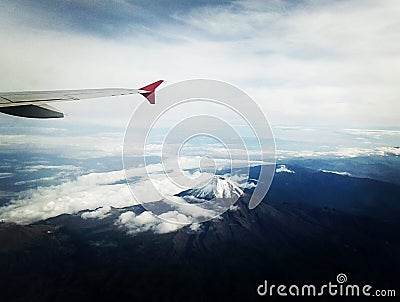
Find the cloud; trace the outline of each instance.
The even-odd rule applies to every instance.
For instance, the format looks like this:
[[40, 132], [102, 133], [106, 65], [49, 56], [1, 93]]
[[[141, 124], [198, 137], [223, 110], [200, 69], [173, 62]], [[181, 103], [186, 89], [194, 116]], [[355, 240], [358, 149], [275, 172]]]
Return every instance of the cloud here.
[[386, 155], [389, 155], [400, 156], [400, 148], [398, 147], [387, 147], [385, 148], [381, 148], [382, 152]]
[[236, 205], [231, 205], [229, 208], [230, 211], [236, 211], [240, 208]]
[[162, 233], [167, 233], [175, 231], [181, 228], [186, 225], [191, 224], [193, 221], [187, 216], [177, 211], [169, 211], [158, 216], [162, 219], [173, 222], [174, 223], [171, 223], [164, 221], [160, 224], [157, 227], [157, 232]]
[[103, 206], [105, 207], [101, 207], [93, 211], [90, 211], [82, 213], [81, 216], [82, 219], [103, 219], [109, 216], [110, 215], [111, 207], [109, 206]]
[[246, 183], [243, 187], [242, 185], [243, 188], [252, 189], [256, 187], [258, 185], [254, 182], [250, 182]]
[[344, 133], [348, 133], [353, 135], [370, 136], [375, 136], [380, 137], [384, 135], [387, 136], [396, 136], [400, 135], [400, 130], [377, 129], [344, 129], [342, 130]]
[[350, 176], [352, 175], [348, 172], [333, 171], [325, 170], [321, 170], [321, 172], [335, 174], [343, 176]]
[[[133, 211], [129, 211], [121, 214], [116, 224], [127, 228], [129, 234], [135, 234], [139, 232], [149, 231], [150, 230], [156, 233], [160, 233], [160, 234], [173, 232], [191, 223], [191, 220], [186, 216], [182, 214], [177, 211], [169, 211], [160, 215], [160, 218], [156, 217], [149, 211], [145, 211], [137, 216]], [[167, 219], [168, 221], [172, 221], [175, 223], [170, 223], [160, 219]], [[193, 230], [197, 229], [193, 226]]]
[[[17, 181], [13, 184], [21, 186], [22, 185], [39, 184], [43, 185], [43, 183], [46, 183], [53, 184], [57, 181], [61, 180], [65, 180], [65, 179], [70, 177], [71, 175], [65, 172], [66, 171], [62, 171], [60, 172], [55, 174], [55, 175], [47, 177], [36, 178], [27, 180], [25, 180]], [[21, 172], [21, 170], [18, 171]]]
[[371, 148], [349, 147], [345, 147], [334, 150], [329, 150], [325, 151], [315, 150], [303, 150], [299, 151], [291, 150], [279, 150], [277, 153], [279, 159], [301, 157], [306, 158], [329, 157], [336, 157], [343, 158], [347, 157], [352, 158], [364, 156], [385, 156], [392, 155], [399, 156], [400, 154], [399, 148], [395, 147], [383, 147]]
[[72, 0], [68, 1], [60, 0], [38, 0], [36, 1], [22, 0], [9, 1], [5, 0], [0, 7], [6, 13], [13, 16], [13, 18], [6, 18], [7, 22], [15, 25], [45, 29], [52, 28], [61, 32], [73, 32], [110, 38], [117, 38], [128, 34], [133, 35], [138, 32], [145, 31], [149, 34], [157, 34], [154, 28], [159, 26], [163, 22], [173, 21], [171, 15], [178, 12], [182, 14], [193, 8], [206, 6], [210, 7], [220, 5], [231, 1], [219, 1], [218, 4], [213, 1], [203, 0], [192, 1], [180, 0], [171, 2], [167, 5], [162, 1], [134, 1], [128, 0], [88, 1]]
[[[121, 154], [122, 150], [122, 141], [123, 133], [112, 133], [114, 134], [100, 133], [102, 134], [88, 135], [71, 135], [67, 136], [63, 135], [57, 136], [48, 136], [36, 134], [26, 134], [4, 135], [0, 135], [0, 145], [2, 148], [1, 153], [12, 153], [24, 151], [34, 152], [42, 154], [56, 153], [57, 155], [72, 158], [89, 158], [117, 155]], [[49, 166], [43, 165], [36, 165], [30, 169], [50, 169]], [[58, 169], [54, 165], [51, 169]]]
[[227, 178], [236, 185], [243, 189], [246, 188], [252, 188], [256, 187], [257, 180], [255, 179], [249, 179], [249, 175], [243, 174], [227, 174], [223, 176], [226, 178]]
[[[167, 170], [174, 183], [161, 171], [170, 166], [170, 161], [174, 159], [173, 155], [163, 161], [163, 165], [155, 160], [145, 168], [137, 165], [141, 160], [134, 161], [126, 171], [134, 197], [125, 182], [124, 170], [120, 170], [122, 165], [119, 159], [105, 168], [98, 163], [109, 163], [109, 159], [96, 158], [102, 154], [108, 154], [107, 150], [118, 149], [121, 145], [121, 135], [97, 132], [93, 137], [85, 136], [70, 136], [68, 131], [60, 137], [43, 134], [0, 135], [0, 141], [2, 145], [2, 154], [7, 153], [0, 176], [9, 182], [22, 187], [16, 189], [26, 191], [4, 194], [13, 198], [7, 200], [7, 207], [0, 207], [0, 218], [21, 223], [29, 223], [66, 213], [76, 213], [87, 210], [94, 210], [100, 207], [110, 206], [118, 208], [162, 200], [168, 205], [168, 209], [175, 210], [190, 219], [215, 217], [215, 211], [194, 205], [188, 207], [185, 200], [174, 195], [195, 186], [199, 175], [201, 156], [217, 153], [214, 145], [197, 146], [193, 145], [191, 150], [197, 156], [182, 156], [179, 161], [179, 166]], [[398, 130], [361, 129], [329, 130], [314, 129], [307, 127], [281, 127], [275, 131], [279, 136], [278, 143], [284, 147], [277, 151], [278, 158], [352, 157], [365, 156], [400, 156], [399, 148], [394, 145], [398, 140]], [[216, 156], [213, 161], [202, 164], [202, 168], [212, 167], [215, 161], [218, 171], [225, 173], [224, 169], [231, 167], [229, 159]], [[252, 188], [257, 184], [253, 181], [248, 182], [246, 175], [230, 175], [230, 180], [236, 183], [243, 188]], [[240, 157], [233, 167], [243, 167], [260, 163], [255, 161], [248, 162]], [[75, 157], [89, 159], [90, 164], [80, 161], [65, 160], [64, 157]], [[42, 154], [28, 144], [33, 141], [39, 141], [38, 146], [44, 150]], [[276, 173], [292, 171], [284, 165], [278, 165]], [[364, 136], [369, 144], [358, 142], [353, 138]], [[211, 177], [213, 171], [204, 168], [203, 176]], [[152, 144], [151, 149], [160, 150], [162, 144]], [[26, 151], [25, 155], [13, 158], [18, 151]], [[28, 172], [33, 174], [27, 179], [21, 179], [22, 175]], [[23, 185], [35, 185], [34, 189], [27, 190]], [[110, 152], [110, 154], [119, 155], [120, 150]], [[43, 175], [45, 169], [53, 170]], [[57, 153], [58, 157], [46, 156]], [[379, 136], [373, 140], [370, 136]], [[59, 157], [63, 160], [58, 164]], [[185, 170], [182, 174], [179, 168]], [[79, 168], [82, 164], [86, 168]]]
[[2, 172], [4, 173], [0, 173], [0, 179], [4, 178], [8, 178], [14, 175], [12, 173]]
[[[168, 164], [164, 161], [164, 166], [160, 163], [152, 164], [145, 167], [135, 167], [125, 170], [130, 182], [130, 191], [126, 184], [124, 171], [118, 170], [103, 172], [87, 172], [83, 175], [76, 175], [75, 171], [80, 173], [84, 170], [75, 170], [76, 167], [71, 165], [56, 165], [51, 162], [38, 164], [36, 160], [29, 165], [20, 162], [21, 166], [27, 169], [32, 168], [43, 170], [47, 168], [58, 171], [55, 175], [28, 180], [19, 180], [15, 183], [21, 185], [32, 183], [53, 183], [47, 187], [41, 187], [11, 194], [13, 196], [18, 193], [18, 198], [13, 197], [6, 206], [0, 208], [0, 219], [22, 223], [29, 223], [67, 213], [76, 213], [87, 210], [94, 210], [100, 207], [112, 207], [121, 208], [131, 206], [140, 203], [150, 203], [155, 201], [164, 200], [171, 210], [181, 213], [184, 217], [173, 217], [178, 220], [185, 217], [189, 220], [195, 220], [199, 218], [211, 218], [215, 216], [215, 211], [195, 205], [187, 206], [187, 202], [183, 198], [173, 196], [187, 188], [193, 187], [196, 181], [194, 177], [198, 171], [199, 157], [181, 157], [181, 168], [187, 169], [187, 173], [182, 173], [178, 170], [169, 170], [169, 175], [175, 182], [171, 182], [162, 171]], [[336, 149], [326, 148], [315, 150], [278, 150], [278, 157], [346, 157], [369, 156], [400, 156], [399, 148], [386, 146], [365, 148], [355, 147], [340, 147]], [[247, 175], [231, 175], [230, 179], [243, 188], [251, 188], [255, 186], [255, 182], [247, 182]], [[280, 164], [276, 169], [277, 173], [284, 172], [288, 173], [295, 172]], [[229, 167], [229, 162], [221, 158], [218, 163], [221, 167]], [[3, 177], [13, 179], [14, 175], [4, 171]], [[351, 136], [344, 142], [351, 145], [354, 141]], [[194, 173], [191, 178], [187, 179], [189, 171]], [[63, 148], [66, 155], [69, 146]], [[29, 142], [29, 135], [23, 140]], [[187, 187], [176, 185], [186, 183]], [[54, 181], [63, 181], [54, 185]], [[74, 172], [72, 180], [70, 171]], [[320, 136], [318, 130], [315, 135]], [[209, 174], [203, 172], [204, 177]], [[130, 192], [134, 192], [134, 198]], [[246, 165], [245, 160], [242, 165]], [[62, 180], [66, 178], [71, 180]], [[12, 165], [16, 164], [15, 160]]]
[[0, 208], [0, 216], [3, 220], [26, 224], [56, 216], [62, 214], [70, 214], [77, 213], [84, 210], [93, 210], [103, 206], [123, 207], [136, 204], [126, 184], [117, 182], [124, 180], [123, 171], [112, 171], [101, 173], [92, 173], [80, 176], [75, 180], [71, 180], [64, 182], [59, 185], [54, 185], [47, 187], [40, 187], [28, 190], [20, 193], [18, 199], [12, 201], [6, 206]]
[[119, 216], [118, 223], [123, 224], [124, 224], [124, 225], [128, 223], [135, 217], [136, 217], [135, 213], [131, 211], [128, 211], [123, 213]]
[[197, 232], [201, 231], [201, 224], [197, 223], [194, 223], [190, 225], [190, 230], [195, 231], [193, 232]]
[[278, 168], [277, 167], [275, 172], [278, 173], [290, 173], [292, 174], [296, 172], [292, 170], [291, 170], [286, 167], [286, 165], [280, 165]]
[[71, 165], [45, 165], [41, 164], [43, 165], [36, 165], [26, 166], [22, 169], [18, 170], [21, 172], [36, 172], [42, 170], [50, 169], [51, 170], [73, 171], [79, 170], [79, 167]]
[[367, 3], [358, 1], [334, 2], [310, 2], [294, 7], [278, 1], [276, 7], [269, 3], [263, 6], [260, 2], [252, 1], [258, 5], [245, 5], [241, 9], [226, 7], [219, 10], [196, 10], [192, 16], [183, 18], [190, 28], [195, 27], [208, 35], [224, 39], [226, 45], [233, 45], [231, 53], [241, 53], [245, 44], [249, 55], [244, 55], [235, 66], [240, 72], [241, 82], [246, 78], [247, 86], [253, 88], [259, 98], [264, 100], [263, 107], [274, 121], [273, 114], [285, 121], [289, 115], [294, 123], [305, 122], [302, 118], [313, 116], [313, 121], [324, 124], [335, 121], [351, 123], [349, 116], [364, 124], [368, 123], [367, 118], [379, 119], [379, 124], [396, 123], [389, 111], [398, 91], [393, 81], [400, 70], [399, 66], [389, 67], [389, 62], [398, 57], [400, 44], [393, 39], [397, 34], [392, 27], [398, 25], [397, 17], [400, 7], [397, 1], [367, 1]]
[[[141, 85], [162, 77], [169, 83], [190, 78], [212, 78], [227, 81], [245, 90], [258, 102], [274, 124], [359, 125], [398, 125], [399, 116], [399, 87], [396, 80], [400, 77], [400, 41], [398, 34], [400, 3], [395, 0], [314, 1], [309, 2], [269, 1], [237, 1], [215, 5], [208, 1], [173, 4], [122, 1], [106, 3], [99, 1], [84, 2], [80, 1], [2, 1], [0, 9], [0, 32], [4, 46], [0, 52], [0, 62], [3, 74], [8, 74], [2, 81], [0, 90], [59, 89]], [[141, 98], [137, 96], [61, 104], [60, 108], [67, 112], [71, 122], [125, 126], [133, 110]], [[31, 51], [24, 51], [27, 44]]]
[[[160, 218], [169, 219], [173, 222], [191, 222], [186, 219], [216, 216], [215, 211], [194, 205], [188, 205], [184, 199], [173, 196], [184, 189], [172, 182], [163, 172], [163, 166], [159, 164], [154, 164], [146, 167], [138, 167], [130, 169], [104, 172], [90, 173], [78, 176], [73, 180], [64, 181], [61, 184], [35, 188], [20, 192], [18, 198], [10, 201], [6, 206], [0, 208], [0, 218], [9, 221], [26, 224], [63, 214], [74, 214], [86, 210], [105, 209], [109, 207], [122, 208], [138, 204], [150, 203], [162, 200], [184, 216], [171, 215], [176, 212], [169, 213], [170, 216], [162, 214]], [[178, 182], [186, 177], [178, 171], [168, 175]], [[125, 181], [125, 174], [134, 176], [129, 188]], [[99, 215], [103, 214], [95, 211], [82, 216], [90, 219], [92, 215]], [[165, 230], [172, 228], [167, 225], [160, 225]], [[37, 181], [46, 180], [42, 178]]]

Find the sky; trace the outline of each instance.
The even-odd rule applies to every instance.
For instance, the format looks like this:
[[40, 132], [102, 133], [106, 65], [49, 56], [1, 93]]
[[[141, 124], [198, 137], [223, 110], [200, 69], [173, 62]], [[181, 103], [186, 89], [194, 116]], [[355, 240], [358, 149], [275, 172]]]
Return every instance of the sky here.
[[[400, 110], [398, 77], [400, 79], [400, 3], [395, 0], [307, 1], [285, 1], [281, 0], [261, 1], [139, 1], [117, 0], [108, 1], [14, 0], [1, 0], [0, 5], [0, 34], [2, 41], [0, 52], [0, 65], [2, 69], [0, 91], [68, 89], [118, 87], [136, 88], [159, 79], [165, 79], [165, 85], [188, 79], [203, 78], [225, 81], [245, 91], [256, 101], [273, 125], [349, 127], [356, 128], [398, 127]], [[58, 125], [85, 124], [124, 128], [133, 111], [143, 100], [140, 95], [60, 104], [56, 106], [68, 115], [65, 120], [54, 122]]]

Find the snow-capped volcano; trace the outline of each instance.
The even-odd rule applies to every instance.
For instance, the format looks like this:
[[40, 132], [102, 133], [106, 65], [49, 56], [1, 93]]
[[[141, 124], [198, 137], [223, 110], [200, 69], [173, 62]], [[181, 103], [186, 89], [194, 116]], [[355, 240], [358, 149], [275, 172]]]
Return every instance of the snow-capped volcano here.
[[241, 196], [243, 192], [239, 187], [229, 180], [223, 177], [219, 176], [214, 176], [207, 184], [201, 187], [195, 187], [191, 189], [183, 191], [176, 195], [177, 196], [182, 197], [193, 202], [193, 199], [211, 200], [215, 198], [216, 199], [228, 199], [237, 198]]

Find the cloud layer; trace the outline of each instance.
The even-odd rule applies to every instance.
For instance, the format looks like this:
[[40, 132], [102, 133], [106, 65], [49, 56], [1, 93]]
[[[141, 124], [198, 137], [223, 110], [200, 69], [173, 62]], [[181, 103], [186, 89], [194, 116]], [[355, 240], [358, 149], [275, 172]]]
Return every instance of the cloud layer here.
[[[166, 7], [160, 3], [148, 6], [147, 2], [120, 1], [106, 4], [102, 1], [43, 1], [3, 1], [0, 6], [0, 30], [4, 47], [0, 51], [0, 62], [3, 74], [8, 75], [2, 79], [0, 90], [20, 90], [104, 87], [113, 86], [138, 86], [160, 78], [166, 79], [169, 83], [190, 78], [211, 78], [228, 81], [248, 92], [268, 115], [273, 124], [359, 125], [399, 125], [399, 86], [396, 81], [400, 76], [399, 2], [395, 0], [339, 1], [233, 1], [228, 4], [213, 5], [208, 1], [179, 3]], [[64, 104], [59, 107], [67, 112], [73, 122], [125, 126], [136, 104], [142, 99], [133, 97]]]

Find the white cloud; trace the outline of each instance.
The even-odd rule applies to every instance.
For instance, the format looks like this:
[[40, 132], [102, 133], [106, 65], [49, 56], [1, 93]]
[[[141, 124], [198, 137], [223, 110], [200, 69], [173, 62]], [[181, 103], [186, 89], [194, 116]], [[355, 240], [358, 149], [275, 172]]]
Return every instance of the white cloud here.
[[[27, 185], [32, 184], [48, 182], [47, 183], [53, 182], [60, 179], [68, 179], [70, 175], [64, 171], [62, 171], [60, 172], [55, 174], [55, 175], [47, 177], [38, 178], [27, 180], [16, 181], [14, 184], [17, 185]], [[20, 172], [21, 172], [21, 170], [17, 171]]]
[[229, 208], [230, 211], [236, 211], [240, 208], [236, 205], [231, 205]]
[[81, 218], [86, 219], [103, 219], [109, 216], [110, 215], [111, 207], [109, 206], [103, 206], [105, 207], [101, 207], [93, 211], [91, 211], [85, 212], [81, 214]]
[[[0, 208], [0, 219], [22, 223], [29, 223], [67, 213], [76, 213], [86, 210], [94, 210], [100, 207], [113, 207], [120, 208], [135, 205], [138, 201], [143, 204], [156, 201], [163, 200], [176, 211], [183, 215], [182, 217], [171, 216], [178, 221], [191, 220], [206, 218], [212, 218], [216, 215], [215, 211], [196, 205], [187, 206], [187, 202], [183, 199], [174, 195], [186, 189], [176, 184], [183, 183], [193, 188], [195, 180], [177, 171], [172, 171], [169, 175], [176, 182], [172, 182], [161, 172], [163, 168], [162, 164], [155, 164], [145, 167], [132, 168], [126, 171], [128, 177], [135, 176], [135, 180], [129, 186], [135, 197], [134, 199], [128, 187], [124, 182], [125, 178], [124, 171], [119, 170], [99, 173], [91, 173], [79, 176], [74, 180], [66, 181], [58, 185], [33, 189], [22, 192], [6, 206]], [[390, 155], [400, 155], [399, 148], [391, 147], [365, 148], [351, 147], [334, 150], [318, 151], [279, 151], [278, 155], [286, 157], [295, 157], [299, 156], [308, 157], [324, 156], [347, 157], [352, 157], [370, 155], [377, 155], [381, 156]], [[243, 187], [254, 187], [256, 184], [248, 184], [246, 175], [232, 175], [231, 180]], [[183, 158], [184, 167], [188, 169], [198, 166], [198, 158]], [[276, 172], [295, 173], [284, 165], [278, 165]], [[59, 169], [75, 170], [74, 166], [62, 166], [48, 165], [52, 169]], [[37, 181], [51, 181], [60, 175], [56, 174], [47, 179], [43, 178]], [[36, 168], [44, 169], [46, 165], [36, 165]], [[162, 226], [166, 230], [171, 228], [167, 226]], [[6, 173], [3, 177], [12, 177]], [[60, 174], [65, 171], [60, 170]]]
[[[300, 124], [397, 125], [400, 111], [398, 100], [399, 88], [397, 81], [400, 75], [400, 41], [398, 32], [400, 5], [397, 0], [312, 1], [297, 5], [288, 5], [286, 1], [238, 1], [226, 6], [200, 8], [184, 13], [176, 12], [174, 17], [180, 22], [169, 23], [161, 20], [155, 27], [134, 31], [124, 36], [111, 39], [74, 32], [58, 31], [47, 27], [29, 28], [23, 25], [31, 19], [40, 19], [44, 16], [35, 15], [24, 7], [17, 8], [22, 12], [18, 23], [12, 20], [5, 2], [0, 13], [0, 32], [4, 46], [1, 50], [0, 61], [4, 75], [1, 90], [20, 90], [78, 88], [141, 85], [159, 78], [165, 78], [169, 83], [190, 78], [213, 78], [228, 81], [246, 90], [258, 102], [274, 123]], [[138, 96], [63, 104], [59, 106], [71, 115], [67, 118], [73, 122], [125, 126], [135, 105], [142, 99]], [[25, 45], [29, 45], [30, 51], [26, 52]]]
[[[168, 221], [164, 221], [157, 226], [157, 232], [162, 233], [168, 233], [173, 232], [193, 222], [190, 218], [184, 215], [177, 211], [171, 211], [164, 213], [159, 216], [161, 219], [165, 219]], [[174, 223], [172, 223], [168, 222], [170, 221]]]
[[126, 224], [130, 222], [135, 216], [135, 213], [131, 211], [129, 211], [122, 213], [119, 217], [118, 222], [121, 224]]
[[120, 226], [124, 226], [129, 229], [129, 233], [133, 234], [139, 232], [147, 231], [153, 228], [159, 224], [159, 219], [154, 216], [150, 212], [146, 211], [136, 216], [134, 212], [128, 211], [129, 212], [122, 213], [119, 218], [116, 224]]
[[201, 231], [201, 224], [197, 223], [194, 223], [190, 225], [190, 230], [195, 231], [193, 232], [197, 232]]
[[28, 165], [23, 168], [24, 169], [19, 169], [20, 172], [36, 172], [40, 170], [49, 169], [54, 170], [73, 171], [79, 170], [79, 167], [71, 165], [36, 165], [28, 166]]
[[349, 147], [345, 147], [334, 150], [321, 151], [319, 150], [303, 150], [299, 151], [289, 150], [277, 150], [277, 157], [281, 159], [286, 158], [290, 158], [301, 157], [305, 158], [328, 157], [336, 157], [343, 158], [347, 157], [351, 158], [353, 157], [368, 156], [381, 156], [394, 155], [399, 156], [400, 154], [399, 148], [395, 147], [383, 147], [371, 148]]
[[379, 149], [383, 152], [384, 155], [391, 155], [400, 156], [400, 148], [398, 147], [384, 147]]
[[381, 137], [382, 135], [395, 136], [396, 136], [400, 135], [400, 130], [396, 130], [378, 129], [343, 129], [342, 131], [346, 133], [349, 133], [354, 135], [367, 136], [374, 136]]
[[254, 182], [248, 182], [247, 184], [246, 182], [244, 186], [241, 186], [244, 188], [251, 189], [256, 187], [258, 185]]
[[4, 178], [8, 178], [14, 175], [12, 173], [2, 172], [4, 173], [0, 173], [0, 179]]
[[[183, 18], [187, 24], [211, 36], [236, 37], [225, 41], [225, 45], [234, 45], [224, 58], [234, 54], [241, 56], [240, 62], [233, 65], [240, 71], [240, 81], [246, 81], [260, 100], [264, 100], [263, 107], [275, 123], [275, 116], [288, 122], [287, 117], [292, 116], [292, 123], [338, 123], [342, 122], [351, 123], [350, 116], [358, 123], [367, 124], [373, 120], [380, 121], [376, 124], [397, 124], [395, 119], [397, 115], [389, 112], [392, 107], [398, 93], [398, 87], [394, 82], [400, 71], [399, 65], [389, 66], [392, 60], [398, 60], [400, 45], [397, 38], [398, 34], [394, 29], [398, 23], [397, 17], [400, 7], [397, 1], [348, 1], [344, 2], [314, 2], [300, 5], [295, 9], [286, 7], [282, 1], [282, 8], [271, 10], [270, 2], [264, 6], [257, 2], [258, 10], [246, 4], [244, 9], [224, 8], [217, 10], [195, 11], [191, 16]], [[242, 55], [244, 45], [249, 55]], [[307, 122], [303, 119], [313, 116], [313, 120]]]
[[335, 174], [343, 176], [350, 176], [352, 175], [348, 172], [333, 171], [327, 170], [321, 170], [321, 172]]
[[278, 168], [277, 167], [275, 172], [278, 173], [295, 173], [295, 171], [291, 170], [286, 167], [286, 165], [280, 165]]
[[113, 172], [96, 173], [92, 173], [80, 176], [75, 180], [67, 181], [59, 185], [55, 185], [47, 187], [41, 187], [22, 192], [17, 199], [12, 201], [9, 205], [0, 208], [0, 217], [5, 220], [24, 224], [56, 216], [62, 214], [70, 214], [85, 210], [93, 210], [104, 206], [123, 207], [133, 205], [136, 203], [129, 191], [127, 185], [116, 183], [124, 179], [123, 171], [111, 171]]
[[[129, 211], [121, 214], [116, 224], [120, 226], [124, 226], [128, 229], [128, 233], [132, 234], [136, 234], [136, 233], [150, 230], [156, 233], [160, 233], [160, 234], [173, 232], [191, 223], [191, 220], [186, 216], [176, 211], [171, 211], [164, 213], [159, 216], [161, 218], [155, 217], [150, 211], [146, 211], [136, 216], [132, 211]], [[170, 223], [161, 219], [168, 219], [168, 221], [174, 221], [174, 223]]]
[[[40, 134], [32, 134], [0, 135], [0, 144], [3, 153], [11, 153], [24, 151], [35, 152], [43, 154], [56, 153], [57, 155], [72, 158], [91, 158], [116, 155], [122, 154], [122, 144], [123, 132], [116, 132], [114, 133], [101, 133], [93, 135], [48, 136]], [[41, 165], [30, 166], [31, 169], [38, 169], [49, 168], [49, 166]], [[71, 166], [67, 167], [53, 166], [50, 169], [65, 168], [75, 169]]]
[[[28, 190], [20, 193], [18, 199], [12, 200], [8, 206], [0, 207], [0, 218], [9, 221], [26, 224], [63, 214], [73, 214], [85, 210], [106, 209], [110, 207], [121, 208], [134, 205], [163, 200], [177, 211], [161, 216], [166, 220], [170, 218], [172, 222], [189, 223], [186, 219], [205, 217], [215, 217], [215, 211], [194, 205], [188, 205], [184, 199], [173, 196], [183, 190], [162, 173], [162, 164], [153, 164], [145, 168], [141, 167], [126, 170], [127, 175], [136, 176], [136, 182], [130, 182], [130, 189], [124, 181], [126, 176], [122, 170], [98, 173], [91, 173], [79, 176], [74, 180], [70, 180], [57, 185]], [[178, 172], [168, 175], [173, 177], [174, 182], [186, 177]], [[94, 214], [83, 214], [85, 218], [102, 213], [95, 212]], [[172, 228], [167, 225], [160, 225], [165, 231]], [[179, 211], [183, 216], [175, 215]], [[146, 175], [151, 176], [149, 180]], [[131, 191], [135, 194], [132, 197]]]

